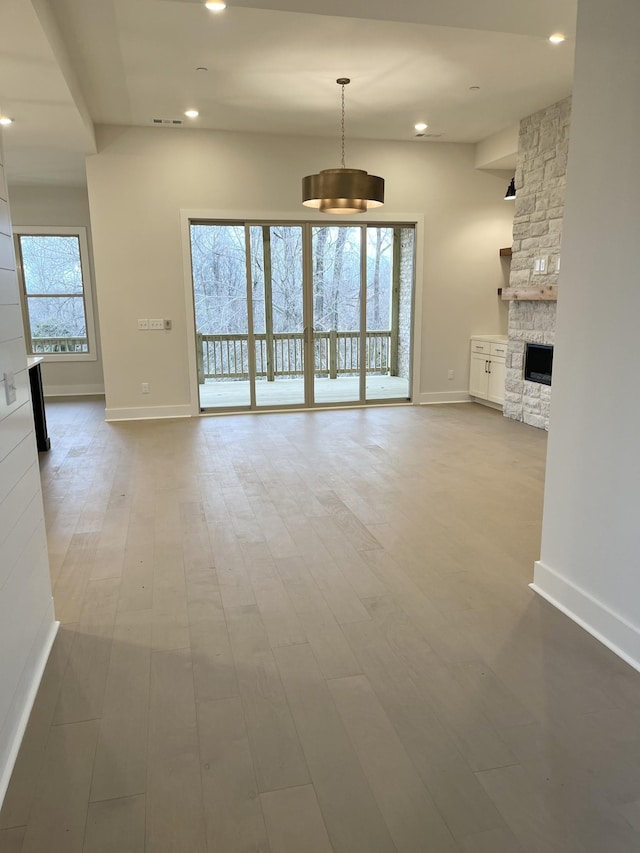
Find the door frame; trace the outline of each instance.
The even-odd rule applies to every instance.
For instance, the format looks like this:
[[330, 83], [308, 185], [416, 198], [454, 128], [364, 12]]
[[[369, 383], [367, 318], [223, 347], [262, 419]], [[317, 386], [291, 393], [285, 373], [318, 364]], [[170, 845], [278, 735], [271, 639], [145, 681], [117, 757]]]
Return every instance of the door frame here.
[[[191, 417], [233, 413], [238, 414], [275, 411], [291, 411], [292, 407], [229, 409], [201, 412], [199, 399], [196, 354], [196, 329], [191, 257], [190, 224], [193, 220], [224, 224], [235, 223], [247, 226], [255, 224], [325, 225], [335, 221], [322, 215], [299, 211], [290, 213], [248, 210], [192, 209], [179, 209], [180, 218], [185, 306], [185, 320], [189, 389], [189, 403]], [[424, 215], [407, 213], [390, 214], [377, 212], [341, 219], [335, 224], [354, 225], [371, 224], [397, 226], [411, 226], [415, 229], [414, 252], [414, 278], [412, 316], [411, 405], [419, 405], [423, 296], [424, 282]], [[331, 403], [314, 405], [313, 409], [366, 407], [372, 403], [355, 402], [346, 404]], [[313, 380], [313, 371], [307, 371], [308, 379], [305, 383], [305, 403], [296, 407], [297, 411], [308, 410], [309, 390], [306, 385]], [[313, 272], [310, 267], [303, 270], [303, 278]], [[308, 252], [307, 265], [312, 263]], [[312, 304], [306, 312], [312, 311]]]

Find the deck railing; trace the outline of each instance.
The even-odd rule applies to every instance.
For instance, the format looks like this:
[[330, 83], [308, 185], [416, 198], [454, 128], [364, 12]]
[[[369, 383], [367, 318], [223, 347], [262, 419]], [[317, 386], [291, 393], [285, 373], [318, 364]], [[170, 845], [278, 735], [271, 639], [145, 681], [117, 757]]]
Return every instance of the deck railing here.
[[77, 353], [88, 352], [88, 341], [86, 337], [32, 337], [31, 341], [32, 353], [44, 354]]
[[[247, 334], [198, 334], [198, 378], [200, 385], [207, 379], [247, 379], [249, 375], [249, 339]], [[294, 333], [272, 333], [270, 348], [266, 332], [254, 334], [257, 377], [265, 377], [269, 380], [285, 376], [302, 376], [304, 371], [304, 332]], [[360, 366], [360, 332], [330, 330], [326, 331], [314, 331], [315, 374], [335, 378], [342, 375], [358, 373]], [[370, 331], [365, 334], [365, 369], [367, 374], [387, 374], [390, 370], [391, 330]]]

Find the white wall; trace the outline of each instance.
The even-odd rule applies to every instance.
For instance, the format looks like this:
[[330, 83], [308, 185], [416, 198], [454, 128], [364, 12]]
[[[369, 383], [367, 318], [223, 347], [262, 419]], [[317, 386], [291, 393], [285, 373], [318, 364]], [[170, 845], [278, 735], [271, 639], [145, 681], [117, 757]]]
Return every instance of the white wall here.
[[[638, 168], [640, 65], [640, 4], [635, 0], [581, 0], [578, 12], [577, 51], [558, 310], [541, 559], [535, 568], [535, 587], [640, 668], [640, 542], [637, 531], [640, 506], [640, 399], [638, 395], [638, 325], [640, 318], [637, 247], [640, 216], [640, 172]], [[613, 182], [610, 164], [616, 164]]]
[[513, 173], [516, 167], [520, 128], [519, 122], [495, 133], [476, 144], [475, 164], [476, 168], [493, 169], [501, 168], [508, 169]]
[[[4, 796], [19, 744], [55, 632], [40, 481], [18, 291], [0, 138], [0, 519], [0, 804]], [[5, 390], [4, 372], [13, 372], [17, 389], [17, 400], [8, 405]]]
[[[300, 201], [301, 177], [336, 164], [340, 142], [334, 139], [293, 138], [178, 129], [105, 127], [98, 129], [99, 154], [88, 158], [87, 169], [108, 414], [148, 406], [156, 413], [174, 414], [189, 409], [190, 398], [180, 219], [180, 209], [252, 211], [257, 215], [283, 213], [310, 218]], [[423, 294], [421, 384], [422, 400], [454, 399], [467, 393], [469, 340], [471, 334], [506, 332], [506, 315], [496, 291], [505, 282], [497, 249], [510, 244], [513, 209], [502, 200], [510, 175], [475, 171], [475, 151], [472, 145], [347, 141], [347, 163], [386, 177], [387, 201], [383, 210], [390, 220], [404, 212], [425, 216], [423, 280], [417, 283]], [[137, 332], [136, 318], [161, 317], [173, 319], [173, 331], [157, 334]], [[151, 394], [141, 396], [140, 382], [149, 381]], [[455, 370], [455, 381], [447, 380], [447, 370]]]
[[[92, 279], [95, 281], [91, 240], [91, 227], [86, 187], [71, 187], [24, 185], [10, 185], [12, 217], [15, 226], [81, 226], [87, 229], [87, 239], [89, 247], [89, 262]], [[100, 341], [99, 320], [94, 299], [93, 307], [96, 326], [97, 361], [62, 362], [43, 364], [42, 371], [45, 394], [63, 394], [104, 393], [104, 384]]]

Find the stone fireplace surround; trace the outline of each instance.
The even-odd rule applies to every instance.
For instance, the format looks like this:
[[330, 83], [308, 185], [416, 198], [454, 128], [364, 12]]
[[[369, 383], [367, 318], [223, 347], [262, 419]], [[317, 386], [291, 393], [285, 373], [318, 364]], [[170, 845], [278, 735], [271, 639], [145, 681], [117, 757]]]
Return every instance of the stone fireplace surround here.
[[[556, 262], [560, 256], [570, 121], [571, 99], [568, 98], [522, 120], [520, 127], [516, 180], [517, 197], [515, 202], [512, 255], [509, 286], [519, 288], [558, 285]], [[524, 358], [526, 342], [554, 345], [555, 341], [556, 301], [520, 299], [510, 301], [509, 311], [505, 390], [504, 416], [548, 430], [551, 387], [524, 380]], [[552, 274], [538, 275], [533, 273], [534, 258], [546, 257], [548, 269], [554, 270]]]
[[504, 415], [539, 428], [548, 429], [551, 387], [524, 380], [524, 366], [525, 346], [527, 342], [553, 345], [555, 336], [556, 302], [514, 301], [510, 303], [509, 316], [509, 336], [506, 369]]

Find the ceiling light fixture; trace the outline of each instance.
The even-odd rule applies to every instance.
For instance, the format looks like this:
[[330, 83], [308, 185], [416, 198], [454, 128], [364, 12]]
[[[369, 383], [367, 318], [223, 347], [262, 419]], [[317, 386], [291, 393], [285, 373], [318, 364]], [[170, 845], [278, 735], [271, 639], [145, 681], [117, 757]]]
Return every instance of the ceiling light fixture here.
[[565, 41], [565, 36], [559, 33], [555, 34], [554, 34], [549, 37], [549, 41], [553, 44], [559, 44]]
[[323, 170], [318, 173], [304, 177], [302, 183], [302, 201], [305, 206], [319, 209], [322, 213], [335, 214], [356, 214], [365, 212], [370, 208], [379, 207], [384, 204], [384, 179], [370, 174], [363, 170], [345, 168], [345, 86], [350, 83], [350, 78], [339, 78], [335, 81], [342, 87], [341, 127], [342, 155], [340, 168]]
[[504, 200], [515, 200], [516, 196], [515, 177], [511, 179], [511, 181], [504, 196]]
[[184, 115], [189, 118], [194, 119], [198, 117], [199, 116], [199, 112], [197, 110], [193, 109], [189, 109], [184, 112]]
[[8, 116], [0, 115], [0, 125], [5, 126], [12, 124], [14, 120]]
[[223, 11], [226, 7], [226, 3], [221, 0], [213, 0], [205, 3], [205, 7], [209, 10], [213, 12], [219, 12]]
[[425, 130], [429, 127], [428, 126], [427, 124], [423, 122], [419, 122], [414, 125], [415, 130], [420, 132]]

